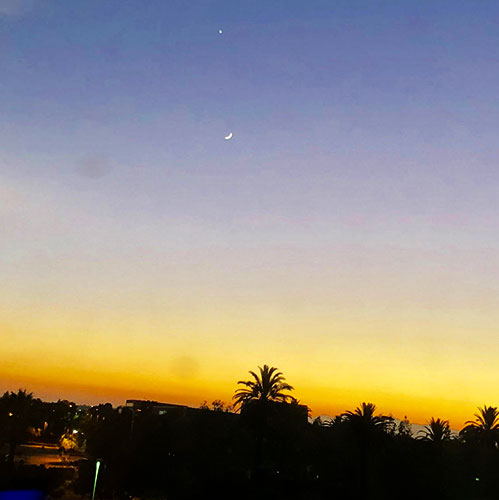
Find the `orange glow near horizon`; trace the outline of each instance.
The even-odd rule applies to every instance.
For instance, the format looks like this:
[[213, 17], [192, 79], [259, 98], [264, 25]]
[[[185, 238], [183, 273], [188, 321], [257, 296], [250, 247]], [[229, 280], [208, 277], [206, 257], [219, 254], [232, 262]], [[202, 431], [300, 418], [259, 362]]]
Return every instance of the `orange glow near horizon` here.
[[[454, 428], [460, 429], [465, 421], [472, 418], [477, 406], [494, 403], [488, 385], [495, 375], [486, 365], [477, 373], [475, 364], [470, 364], [468, 369], [454, 362], [440, 363], [438, 370], [429, 362], [427, 352], [402, 352], [393, 337], [386, 345], [377, 342], [360, 352], [358, 344], [369, 342], [369, 335], [345, 343], [332, 327], [330, 335], [336, 338], [334, 344], [327, 335], [315, 336], [315, 343], [292, 344], [275, 334], [272, 339], [260, 335], [257, 345], [244, 330], [252, 327], [242, 321], [237, 325], [244, 335], [232, 338], [229, 331], [237, 331], [232, 317], [224, 329], [222, 321], [218, 323], [218, 337], [203, 339], [195, 329], [187, 342], [182, 335], [159, 341], [159, 335], [135, 336], [133, 330], [144, 327], [140, 321], [119, 324], [116, 329], [100, 337], [88, 330], [65, 335], [64, 318], [59, 317], [59, 329], [55, 319], [51, 319], [52, 328], [41, 326], [23, 330], [10, 324], [2, 325], [6, 333], [0, 377], [2, 390], [15, 390], [22, 387], [45, 399], [65, 398], [88, 404], [110, 401], [115, 405], [123, 404], [126, 399], [151, 399], [198, 406], [205, 400], [221, 399], [229, 403], [239, 380], [249, 378], [248, 372], [266, 363], [278, 367], [295, 388], [294, 396], [311, 408], [313, 416], [324, 414], [335, 415], [355, 407], [362, 401], [375, 402], [380, 412], [402, 418], [406, 415], [412, 422], [424, 424], [432, 416], [448, 419]], [[361, 325], [337, 320], [344, 337], [362, 329]], [[286, 331], [289, 339], [299, 335], [290, 322], [285, 329], [281, 323], [278, 330]], [[204, 331], [209, 333], [209, 321], [205, 321]], [[462, 352], [456, 350], [455, 359], [462, 357]], [[385, 331], [387, 325], [383, 323], [377, 326]], [[410, 342], [410, 333], [407, 329], [406, 342]], [[468, 346], [468, 358], [474, 353]], [[198, 347], [192, 340], [197, 337]]]
[[[49, 376], [37, 375], [26, 375], [9, 371], [0, 373], [2, 384], [2, 390], [15, 390], [25, 388], [44, 400], [69, 399], [81, 404], [95, 404], [110, 402], [115, 406], [123, 404], [126, 399], [145, 399], [182, 404], [197, 407], [204, 401], [211, 402], [217, 398], [230, 403], [237, 382], [216, 384], [200, 388], [189, 384], [167, 385], [163, 387], [160, 380], [149, 380], [129, 374], [102, 375], [103, 380], [94, 374], [79, 373], [76, 369], [71, 376], [64, 369]], [[359, 405], [362, 401], [375, 402], [379, 413], [389, 414], [402, 420], [406, 415], [412, 423], [426, 424], [431, 416], [437, 416], [450, 420], [452, 428], [459, 430], [463, 426], [465, 421], [472, 419], [477, 407], [475, 402], [426, 397], [419, 397], [358, 389], [332, 388], [323, 387], [320, 389], [303, 387], [292, 394], [311, 409], [312, 416], [327, 415], [334, 416]], [[246, 380], [246, 375], [242, 374], [241, 378]]]
[[[319, 224], [316, 243], [288, 240], [259, 242], [229, 233], [214, 239], [206, 227], [186, 221], [173, 246], [155, 221], [121, 225], [103, 200], [83, 208], [77, 194], [72, 198], [58, 192], [44, 197], [28, 186], [16, 187], [25, 193], [20, 203], [13, 195], [10, 219], [21, 209], [22, 221], [28, 220], [34, 240], [47, 243], [24, 254], [25, 234], [13, 227], [13, 243], [7, 250], [0, 296], [2, 348], [0, 355], [0, 390], [14, 390], [22, 386], [45, 398], [63, 397], [89, 403], [108, 401], [119, 404], [128, 398], [165, 400], [197, 406], [204, 400], [230, 400], [238, 382], [263, 363], [278, 367], [296, 389], [296, 397], [311, 408], [313, 415], [340, 413], [366, 400], [375, 403], [382, 412], [423, 424], [432, 416], [448, 419], [456, 429], [472, 417], [478, 406], [497, 404], [494, 389], [499, 383], [495, 342], [499, 313], [489, 291], [496, 285], [488, 269], [496, 256], [485, 251], [472, 261], [466, 248], [457, 251], [450, 241], [433, 250], [419, 242], [361, 244], [344, 227], [346, 242], [328, 241]], [[463, 271], [462, 260], [471, 261]]]

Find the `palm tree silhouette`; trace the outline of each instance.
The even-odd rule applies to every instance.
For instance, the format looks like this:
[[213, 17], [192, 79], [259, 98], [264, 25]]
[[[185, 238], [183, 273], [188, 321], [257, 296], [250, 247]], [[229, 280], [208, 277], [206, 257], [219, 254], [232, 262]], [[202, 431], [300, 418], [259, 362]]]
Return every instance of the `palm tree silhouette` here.
[[466, 439], [468, 437], [474, 438], [488, 445], [494, 446], [499, 440], [499, 410], [495, 407], [487, 406], [485, 404], [483, 408], [478, 408], [478, 413], [474, 414], [476, 420], [465, 422], [465, 427], [460, 431], [460, 435]]
[[375, 415], [376, 407], [373, 403], [366, 403], [364, 402], [353, 411], [347, 411], [341, 415], [342, 420], [349, 426], [357, 443], [359, 454], [359, 460], [358, 464], [359, 468], [359, 497], [364, 498], [368, 495], [370, 484], [370, 465], [374, 459], [374, 445], [378, 438], [381, 438], [393, 425], [393, 418], [389, 416], [379, 415]]
[[451, 431], [449, 421], [438, 418], [436, 419], [432, 417], [429, 422], [427, 426], [425, 426], [423, 430], [420, 431], [421, 435], [417, 437], [422, 440], [431, 441], [437, 443], [445, 441], [451, 439]]
[[243, 387], [237, 389], [233, 397], [235, 401], [234, 407], [240, 410], [246, 421], [255, 433], [255, 449], [253, 471], [253, 477], [258, 480], [264, 473], [263, 462], [265, 441], [270, 431], [270, 421], [277, 404], [291, 402], [297, 403], [296, 399], [283, 391], [293, 390], [292, 386], [286, 383], [283, 374], [276, 368], [265, 365], [259, 368], [259, 374], [249, 371], [254, 380], [238, 381]]
[[371, 430], [376, 430], [385, 431], [393, 421], [392, 417], [380, 415], [375, 415], [376, 407], [373, 403], [366, 403], [364, 402], [353, 411], [348, 411], [342, 414], [341, 416], [343, 420], [350, 423], [354, 427], [358, 429]]
[[293, 390], [293, 387], [285, 382], [285, 378], [281, 372], [276, 368], [265, 365], [259, 368], [260, 374], [250, 371], [248, 372], [253, 376], [253, 380], [243, 381], [237, 383], [245, 386], [235, 391], [233, 398], [235, 401], [235, 407], [243, 408], [256, 403], [264, 404], [270, 402], [287, 402], [295, 399], [291, 396], [282, 392]]

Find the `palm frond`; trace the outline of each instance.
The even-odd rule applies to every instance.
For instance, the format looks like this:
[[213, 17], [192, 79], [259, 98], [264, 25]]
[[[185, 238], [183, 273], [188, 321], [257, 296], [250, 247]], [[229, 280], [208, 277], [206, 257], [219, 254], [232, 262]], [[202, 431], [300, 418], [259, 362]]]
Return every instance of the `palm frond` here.
[[283, 374], [275, 367], [269, 367], [266, 363], [263, 367], [259, 367], [259, 374], [249, 371], [254, 380], [249, 380], [245, 381], [241, 380], [236, 383], [246, 386], [236, 390], [233, 398], [236, 402], [236, 406], [242, 406], [251, 401], [267, 401], [286, 402], [291, 399], [290, 395], [284, 392], [294, 390], [292, 386], [286, 383]]

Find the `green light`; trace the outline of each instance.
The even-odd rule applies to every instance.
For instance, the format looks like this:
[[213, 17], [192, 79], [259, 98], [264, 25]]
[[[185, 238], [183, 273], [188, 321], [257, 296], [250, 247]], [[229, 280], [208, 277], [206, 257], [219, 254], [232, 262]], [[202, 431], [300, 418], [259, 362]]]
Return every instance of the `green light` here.
[[479, 481], [480, 480], [478, 476], [477, 478], [476, 476], [475, 481]]
[[94, 500], [98, 475], [99, 470], [101, 462], [100, 459], [97, 459], [96, 464], [95, 476], [94, 481], [93, 492], [92, 496], [92, 500]]

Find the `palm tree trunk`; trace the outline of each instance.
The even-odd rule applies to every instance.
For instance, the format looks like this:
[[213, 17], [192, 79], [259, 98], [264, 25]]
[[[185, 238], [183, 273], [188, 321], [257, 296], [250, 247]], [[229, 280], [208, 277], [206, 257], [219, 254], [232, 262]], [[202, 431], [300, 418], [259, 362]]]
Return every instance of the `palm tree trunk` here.
[[367, 443], [361, 443], [360, 448], [359, 478], [359, 497], [362, 499], [368, 498], [369, 488], [368, 473], [369, 475], [368, 466], [368, 455], [369, 455]]
[[257, 479], [261, 478], [261, 475], [263, 463], [263, 451], [264, 439], [263, 432], [259, 431], [256, 437], [256, 445], [254, 458], [253, 471], [253, 478]]

